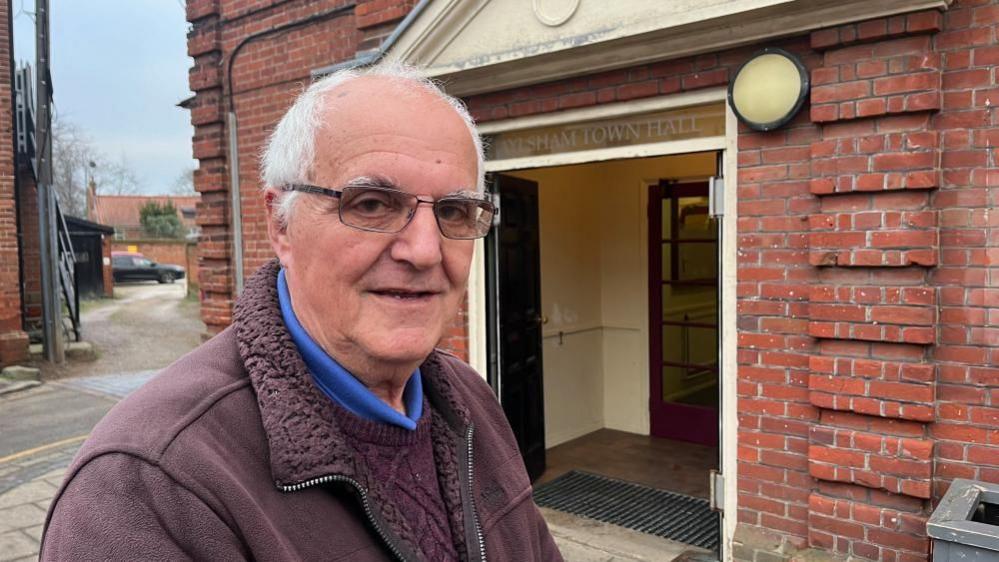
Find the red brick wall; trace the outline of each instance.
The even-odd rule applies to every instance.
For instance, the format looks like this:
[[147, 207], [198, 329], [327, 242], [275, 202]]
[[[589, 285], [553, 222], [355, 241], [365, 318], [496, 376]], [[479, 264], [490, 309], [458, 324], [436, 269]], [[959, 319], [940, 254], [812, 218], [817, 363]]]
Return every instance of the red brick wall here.
[[20, 249], [23, 267], [22, 278], [22, 309], [24, 330], [30, 331], [41, 331], [43, 314], [40, 251], [40, 241], [38, 201], [38, 192], [33, 172], [28, 164], [21, 164], [18, 173], [18, 211], [20, 223]]
[[[801, 55], [814, 81], [810, 102], [793, 122], [781, 130], [759, 134], [742, 127], [738, 140], [738, 298], [739, 526], [774, 530], [794, 547], [810, 546], [865, 558], [902, 562], [928, 559], [925, 519], [954, 476], [999, 481], [999, 331], [999, 290], [994, 289], [999, 240], [996, 205], [999, 83], [998, 0], [958, 0], [947, 12], [924, 12], [827, 29], [802, 37], [766, 43]], [[204, 197], [198, 216], [208, 235], [199, 247], [209, 292], [203, 317], [217, 327], [229, 322], [230, 291], [225, 162], [219, 60], [248, 32], [328, 7], [290, 2], [278, 17], [265, 2], [216, 2], [190, 1], [192, 72], [196, 156], [202, 159], [196, 182]], [[350, 57], [352, 41], [375, 41], [393, 22], [365, 29], [360, 6], [355, 16], [307, 28], [279, 41], [263, 40], [237, 58], [236, 84], [248, 273], [270, 256], [257, 194], [255, 154], [309, 69]], [[748, 47], [475, 96], [465, 101], [480, 122], [726, 85], [735, 68], [758, 47]], [[463, 325], [447, 337], [467, 344]], [[305, 55], [298, 50], [316, 42], [321, 44]], [[338, 47], [321, 41], [347, 41]]]
[[[991, 366], [999, 356], [994, 324], [999, 297], [991, 282], [999, 239], [990, 210], [997, 193], [996, 144], [997, 59], [996, 32], [999, 8], [994, 2], [957, 2], [947, 13], [928, 12], [824, 30], [779, 45], [802, 56], [814, 80], [810, 106], [785, 129], [760, 135], [743, 127], [739, 139], [738, 210], [739, 448], [739, 521], [745, 525], [777, 531], [794, 547], [810, 546], [878, 560], [926, 560], [925, 518], [954, 476], [999, 481], [999, 371]], [[467, 102], [479, 122], [726, 84], [734, 66], [746, 60], [751, 49], [741, 49], [472, 97]]]
[[106, 262], [102, 269], [102, 275], [104, 291], [103, 297], [112, 298], [114, 285], [113, 274], [113, 268], [111, 264], [112, 254], [112, 237], [105, 234], [102, 238], [102, 257]]
[[[187, 17], [193, 28], [188, 37], [188, 54], [196, 60], [188, 82], [197, 95], [191, 107], [194, 155], [201, 163], [195, 174], [195, 187], [202, 195], [196, 218], [203, 231], [198, 247], [200, 270], [197, 277], [202, 291], [202, 317], [209, 333], [215, 333], [230, 323], [233, 294], [231, 239], [229, 232], [229, 173], [227, 165], [225, 62], [239, 42], [254, 33], [326, 13], [346, 3], [341, 1], [311, 2], [188, 0]], [[377, 47], [414, 4], [414, 0], [371, 0], [359, 2], [354, 10], [341, 17], [321, 19], [291, 32], [265, 36], [247, 43], [239, 52], [233, 65], [232, 80], [237, 117], [243, 230], [244, 273], [247, 277], [273, 256], [267, 233], [258, 180], [258, 155], [266, 137], [310, 77], [310, 70], [354, 57], [357, 50]], [[463, 311], [442, 341], [443, 346], [467, 358], [467, 327]]]
[[15, 183], [16, 170], [15, 165], [12, 66], [12, 38], [10, 33], [11, 11], [10, 0], [0, 2], [0, 367], [26, 359], [28, 338], [22, 328], [20, 282]]
[[[202, 316], [209, 333], [215, 333], [230, 323], [234, 289], [232, 273], [232, 238], [229, 233], [230, 215], [225, 113], [229, 110], [225, 87], [226, 63], [237, 45], [252, 34], [328, 12], [346, 3], [341, 1], [307, 1], [189, 0], [186, 15], [193, 27], [188, 37], [188, 52], [195, 62], [190, 74], [190, 87], [197, 94], [191, 108], [194, 155], [201, 163], [195, 174], [195, 187], [203, 195], [196, 215], [203, 232], [198, 246], [200, 270], [198, 279], [202, 292]], [[232, 84], [239, 129], [241, 201], [244, 237], [244, 274], [249, 275], [272, 256], [267, 237], [257, 180], [258, 159], [261, 144], [304, 83], [309, 82], [311, 69], [354, 56], [354, 47], [361, 37], [354, 14], [341, 17], [321, 19], [298, 28], [295, 32], [268, 35], [246, 43], [235, 58], [232, 68]]]

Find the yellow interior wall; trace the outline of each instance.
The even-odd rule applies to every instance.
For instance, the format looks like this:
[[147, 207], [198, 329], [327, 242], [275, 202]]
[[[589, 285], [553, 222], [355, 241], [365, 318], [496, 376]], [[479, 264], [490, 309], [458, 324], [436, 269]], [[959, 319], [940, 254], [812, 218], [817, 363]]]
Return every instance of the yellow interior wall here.
[[715, 155], [709, 153], [607, 162], [508, 172], [539, 183], [539, 209], [542, 310], [548, 321], [543, 330], [546, 446], [550, 447], [604, 427], [642, 434], [649, 434], [647, 212], [647, 186], [661, 178], [706, 178], [714, 172]]
[[527, 174], [515, 174], [539, 183], [539, 209], [542, 311], [548, 322], [543, 327], [542, 355], [544, 373], [546, 446], [551, 446], [604, 427], [603, 372], [603, 339], [601, 331], [601, 237], [599, 199], [597, 195], [601, 182], [595, 181], [589, 166], [537, 169]]

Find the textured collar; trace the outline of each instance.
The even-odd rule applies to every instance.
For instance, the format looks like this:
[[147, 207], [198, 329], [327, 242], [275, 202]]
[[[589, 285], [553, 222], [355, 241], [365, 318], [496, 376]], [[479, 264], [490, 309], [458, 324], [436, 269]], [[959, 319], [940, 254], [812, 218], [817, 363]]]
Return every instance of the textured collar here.
[[[234, 324], [239, 351], [254, 388], [269, 447], [272, 476], [278, 486], [288, 486], [326, 475], [337, 474], [366, 483], [368, 475], [358, 474], [358, 466], [347, 437], [341, 429], [341, 420], [350, 413], [332, 402], [314, 383], [308, 369], [284, 323], [279, 306], [276, 281], [279, 265], [276, 259], [263, 266], [249, 279], [234, 308]], [[436, 349], [420, 367], [423, 378], [425, 396], [452, 429], [461, 435], [470, 421], [470, 414], [460, 399], [451, 378], [458, 375]]]

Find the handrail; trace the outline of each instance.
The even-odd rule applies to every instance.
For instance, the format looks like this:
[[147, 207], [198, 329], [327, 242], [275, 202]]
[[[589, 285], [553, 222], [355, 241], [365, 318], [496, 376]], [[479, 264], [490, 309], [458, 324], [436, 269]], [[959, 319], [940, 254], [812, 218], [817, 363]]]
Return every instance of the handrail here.
[[75, 273], [75, 254], [65, 219], [57, 200], [55, 208], [57, 218], [58, 258], [59, 277], [69, 314], [75, 341], [80, 341], [80, 312], [78, 282]]

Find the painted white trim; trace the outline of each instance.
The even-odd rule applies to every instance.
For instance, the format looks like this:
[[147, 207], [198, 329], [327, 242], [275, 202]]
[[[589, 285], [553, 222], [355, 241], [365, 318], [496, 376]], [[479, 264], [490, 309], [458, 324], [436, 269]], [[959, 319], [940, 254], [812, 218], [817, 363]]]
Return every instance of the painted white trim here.
[[534, 156], [501, 160], [487, 161], [484, 166], [487, 172], [493, 172], [557, 166], [615, 160], [721, 150], [725, 149], [725, 137], [708, 137], [697, 139], [689, 139], [603, 149]]
[[[475, 240], [475, 245], [467, 287], [468, 310], [466, 319], [468, 332], [469, 356], [469, 363], [483, 378], [487, 378], [488, 363], [485, 324], [486, 313], [485, 298], [485, 248], [483, 239]], [[482, 322], [473, 321], [472, 318], [483, 318]]]
[[[738, 412], [736, 400], [737, 371], [736, 278], [738, 233], [737, 228], [738, 120], [726, 103], [726, 136], [673, 141], [643, 145], [486, 162], [486, 171], [497, 172], [546, 167], [568, 163], [578, 163], [646, 156], [657, 156], [719, 150], [724, 150], [725, 184], [724, 198], [725, 218], [723, 222], [723, 286], [730, 289], [721, 293], [721, 327], [722, 333], [721, 358], [723, 382], [721, 470], [725, 477], [725, 499], [722, 537], [725, 547], [726, 560], [731, 560], [738, 508], [737, 467]], [[590, 108], [507, 120], [484, 124], [480, 129], [491, 133], [516, 130], [701, 104], [725, 99], [724, 88], [701, 91], [698, 96], [680, 95], [621, 103], [601, 108]], [[470, 349], [477, 349], [483, 363], [482, 367], [473, 361], [473, 365], [483, 373], [486, 353], [485, 314], [485, 262], [483, 254], [477, 245], [477, 260], [473, 261], [473, 275], [483, 281], [469, 282], [469, 291], [478, 291], [476, 296], [469, 295], [469, 325]], [[473, 309], [472, 301], [479, 303]]]
[[732, 559], [732, 543], [736, 529], [738, 504], [737, 470], [738, 462], [737, 448], [738, 444], [737, 369], [737, 301], [736, 297], [738, 237], [737, 221], [738, 137], [738, 121], [730, 107], [726, 103], [726, 143], [723, 161], [724, 169], [724, 215], [722, 238], [722, 261], [721, 330], [722, 402], [722, 441], [721, 470], [725, 478], [724, 493], [724, 516], [722, 520], [722, 537], [726, 562]]
[[[385, 55], [388, 60], [396, 60], [424, 68], [427, 75], [443, 80], [452, 95], [465, 96], [620, 68], [760, 43], [843, 24], [929, 9], [946, 10], [953, 0], [841, 0], [837, 2], [817, 2], [813, 0], [734, 0], [704, 4], [688, 1], [689, 9], [677, 13], [666, 6], [650, 11], [632, 3], [622, 3], [621, 11], [636, 10], [632, 23], [593, 29], [581, 28], [568, 37], [554, 29], [522, 45], [509, 39], [510, 31], [496, 25], [494, 31], [483, 31], [482, 26], [471, 25], [486, 5], [499, 0], [438, 0], [430, 2], [400, 35]], [[476, 35], [495, 39], [466, 42], [465, 51], [443, 56], [448, 47], [462, 43], [459, 38], [467, 29], [476, 29]]]
[[602, 119], [616, 118], [621, 116], [655, 112], [726, 101], [727, 95], [727, 88], [710, 88], [664, 96], [659, 96], [625, 102], [621, 102], [520, 117], [483, 123], [477, 127], [480, 134], [488, 135], [511, 131], [551, 126]]

